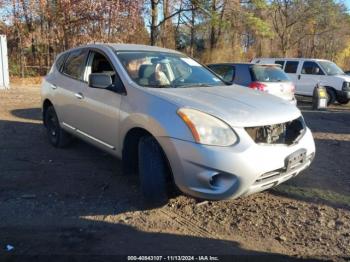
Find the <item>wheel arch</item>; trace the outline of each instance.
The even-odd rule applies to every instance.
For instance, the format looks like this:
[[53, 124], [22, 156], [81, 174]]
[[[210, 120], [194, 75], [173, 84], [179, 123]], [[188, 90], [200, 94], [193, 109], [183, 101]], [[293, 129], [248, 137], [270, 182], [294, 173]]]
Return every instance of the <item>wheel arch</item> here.
[[336, 92], [336, 89], [333, 87], [329, 85], [327, 85], [323, 86], [327, 89], [331, 90], [335, 92]]
[[172, 178], [172, 169], [170, 163], [166, 154], [164, 150], [158, 140], [156, 136], [149, 131], [142, 127], [134, 127], [129, 129], [124, 138], [122, 142], [122, 149], [121, 153], [122, 155], [122, 159], [123, 173], [130, 174], [138, 174], [138, 146], [141, 138], [146, 136], [150, 136], [154, 138], [158, 143], [162, 151], [165, 160], [168, 167], [169, 172]]
[[46, 126], [45, 116], [46, 112], [47, 109], [51, 106], [53, 106], [52, 102], [48, 99], [47, 98], [43, 101], [42, 108], [42, 117], [44, 125]]

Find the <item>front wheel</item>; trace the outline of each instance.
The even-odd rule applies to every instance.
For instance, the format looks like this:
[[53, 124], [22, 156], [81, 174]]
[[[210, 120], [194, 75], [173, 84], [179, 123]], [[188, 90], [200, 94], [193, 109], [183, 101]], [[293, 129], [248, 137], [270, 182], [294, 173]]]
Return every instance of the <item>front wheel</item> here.
[[154, 138], [150, 136], [146, 136], [141, 138], [139, 142], [138, 152], [139, 164], [139, 174], [140, 178], [141, 190], [145, 199], [149, 203], [158, 205], [166, 203], [168, 198], [167, 189], [167, 179], [169, 172], [165, 156], [159, 144]]
[[71, 136], [65, 131], [60, 127], [59, 121], [57, 115], [53, 106], [50, 106], [50, 107], [46, 109], [44, 117], [45, 124], [47, 132], [47, 135], [50, 143], [55, 147], [61, 148], [66, 146], [70, 143], [71, 139]]
[[327, 104], [328, 106], [332, 104], [336, 101], [336, 96], [334, 90], [333, 90], [329, 88], [327, 88]]
[[338, 103], [343, 104], [347, 104], [348, 103], [350, 99], [343, 97], [337, 97], [337, 99]]

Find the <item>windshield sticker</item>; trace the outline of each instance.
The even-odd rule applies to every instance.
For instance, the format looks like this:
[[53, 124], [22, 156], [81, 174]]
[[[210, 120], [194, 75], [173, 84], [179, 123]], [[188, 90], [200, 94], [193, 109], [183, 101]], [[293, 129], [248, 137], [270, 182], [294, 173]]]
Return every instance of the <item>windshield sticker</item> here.
[[202, 66], [194, 60], [189, 58], [181, 58], [181, 60], [188, 64], [188, 65], [193, 66]]
[[217, 82], [220, 82], [221, 80], [215, 77], [212, 78], [212, 79]]

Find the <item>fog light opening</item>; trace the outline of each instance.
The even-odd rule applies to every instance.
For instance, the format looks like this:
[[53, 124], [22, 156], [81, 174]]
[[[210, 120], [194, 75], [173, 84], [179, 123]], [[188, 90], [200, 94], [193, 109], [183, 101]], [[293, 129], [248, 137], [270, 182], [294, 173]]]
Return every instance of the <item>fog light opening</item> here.
[[209, 184], [213, 187], [218, 187], [220, 183], [220, 174], [218, 173], [210, 177], [209, 182]]

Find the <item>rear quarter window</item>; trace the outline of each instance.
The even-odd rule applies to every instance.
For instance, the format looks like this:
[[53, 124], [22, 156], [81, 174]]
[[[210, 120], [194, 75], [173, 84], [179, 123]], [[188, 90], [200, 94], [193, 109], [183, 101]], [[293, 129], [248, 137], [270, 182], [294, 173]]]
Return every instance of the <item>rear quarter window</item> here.
[[61, 72], [62, 70], [62, 68], [66, 58], [67, 58], [68, 54], [66, 53], [61, 55], [60, 55], [56, 61], [55, 65], [56, 65], [57, 70]]

